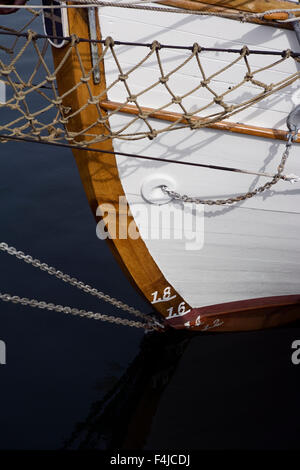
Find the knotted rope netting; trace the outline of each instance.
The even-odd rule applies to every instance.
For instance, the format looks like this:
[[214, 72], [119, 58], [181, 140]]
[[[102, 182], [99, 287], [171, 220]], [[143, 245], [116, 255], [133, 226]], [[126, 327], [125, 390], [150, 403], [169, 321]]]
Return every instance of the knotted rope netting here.
[[[288, 50], [280, 51], [249, 50], [246, 45], [240, 49], [208, 48], [196, 43], [191, 45], [161, 44], [156, 40], [149, 44], [117, 41], [110, 37], [97, 41], [99, 54], [96, 64], [87, 66], [86, 58], [81, 56], [80, 45], [84, 42], [90, 42], [90, 38], [81, 38], [74, 35], [66, 38], [60, 62], [54, 68], [48, 36], [30, 30], [32, 23], [39, 20], [40, 11], [28, 9], [30, 17], [18, 31], [5, 26], [0, 26], [0, 79], [6, 90], [6, 99], [0, 103], [0, 133], [3, 142], [6, 137], [30, 138], [37, 141], [52, 142], [64, 141], [84, 147], [110, 139], [134, 140], [145, 138], [152, 139], [163, 133], [186, 127], [197, 129], [231, 117], [292, 84], [299, 79], [299, 71], [282, 76], [278, 82], [268, 82], [260, 78], [283, 62], [299, 62], [299, 53]], [[60, 97], [56, 80], [70, 56], [80, 73], [77, 82]], [[97, 109], [97, 120], [75, 133], [69, 125], [78, 115], [92, 106]], [[192, 65], [197, 82], [180, 94], [174, 85], [174, 78]], [[228, 71], [237, 66], [243, 67], [244, 73], [236, 77], [236, 81], [221, 91], [216, 85]], [[80, 107], [65, 105], [66, 97], [86, 87], [88, 97], [87, 102]], [[209, 73], [204, 59], [208, 53], [216, 53], [221, 57], [226, 56], [226, 62], [220, 61], [219, 69]], [[151, 71], [151, 82], [142, 88], [135, 86], [135, 76], [141, 68]], [[93, 73], [96, 67], [101, 67], [110, 63], [110, 73], [101, 79], [99, 87], [93, 85]], [[117, 86], [121, 91], [122, 99], [115, 103], [114, 109], [108, 110], [103, 104]], [[144, 107], [148, 96], [157, 91], [165, 96], [160, 104], [154, 108]], [[124, 124], [114, 127], [110, 118], [118, 112], [128, 112], [128, 108], [132, 111]], [[122, 63], [122, 54], [129, 49], [136, 51], [137, 62], [129, 66]], [[171, 111], [176, 115], [172, 122], [161, 121], [157, 127], [153, 118]], [[206, 94], [206, 102], [194, 106], [192, 110], [187, 104], [202, 91]], [[240, 99], [236, 100], [236, 92], [247, 84], [251, 96], [240, 93]], [[252, 57], [264, 57], [261, 67], [251, 64]], [[176, 51], [176, 63], [167, 59]], [[99, 123], [104, 131], [99, 132]]]

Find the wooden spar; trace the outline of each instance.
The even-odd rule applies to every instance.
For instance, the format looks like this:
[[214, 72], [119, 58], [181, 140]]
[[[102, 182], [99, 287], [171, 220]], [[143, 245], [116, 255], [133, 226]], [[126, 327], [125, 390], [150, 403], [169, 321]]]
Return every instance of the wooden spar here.
[[[229, 14], [231, 13], [235, 14], [239, 11], [251, 13], [258, 13], [273, 9], [283, 9], [300, 8], [298, 4], [292, 5], [288, 2], [282, 1], [251, 1], [247, 2], [229, 1], [191, 0], [162, 0], [158, 3], [171, 7], [176, 7], [188, 10], [205, 11], [209, 11], [213, 13], [225, 12]], [[290, 23], [279, 23], [275, 20], [285, 20], [289, 16], [285, 13], [275, 13], [270, 15], [267, 15], [263, 18], [248, 18], [247, 22], [260, 24], [287, 29], [294, 29]], [[297, 16], [297, 12], [293, 13]]]
[[[213, 128], [218, 130], [232, 132], [266, 138], [282, 140], [286, 140], [287, 132], [289, 132], [279, 129], [275, 129], [267, 128], [244, 124], [230, 122], [228, 121], [220, 121], [213, 124], [209, 124], [203, 127]], [[179, 120], [182, 115], [176, 112], [164, 111], [157, 111], [151, 108], [140, 106], [141, 110], [151, 118], [157, 119], [170, 122], [175, 122]], [[124, 105], [121, 103], [105, 100], [101, 102], [101, 107], [106, 111], [110, 110], [114, 111], [118, 109], [119, 112], [134, 115], [138, 115], [140, 112], [136, 106], [128, 104]], [[190, 118], [192, 122], [202, 121], [200, 117], [194, 116]], [[182, 118], [181, 122], [185, 124], [188, 123], [186, 119]], [[300, 142], [300, 135], [295, 142]]]
[[[233, 10], [237, 10], [247, 12], [258, 13], [278, 9], [290, 9], [299, 8], [300, 10], [300, 5], [294, 4], [284, 0], [201, 0], [199, 3], [198, 0], [189, 0], [190, 3], [198, 4], [197, 3], [209, 5], [213, 7], [224, 8], [228, 8]], [[185, 0], [179, 0], [183, 3], [185, 3]]]

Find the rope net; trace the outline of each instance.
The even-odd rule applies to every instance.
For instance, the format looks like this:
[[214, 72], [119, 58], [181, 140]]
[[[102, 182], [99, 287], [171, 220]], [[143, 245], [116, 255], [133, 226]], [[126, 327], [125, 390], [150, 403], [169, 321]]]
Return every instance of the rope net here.
[[[299, 79], [297, 68], [299, 54], [290, 50], [278, 51], [249, 50], [247, 45], [240, 49], [205, 48], [198, 44], [187, 46], [161, 44], [157, 41], [147, 44], [115, 41], [110, 37], [93, 42], [96, 47], [96, 55], [88, 59], [81, 51], [81, 44], [88, 42], [92, 45], [90, 38], [80, 38], [74, 35], [65, 38], [65, 46], [60, 49], [60, 61], [54, 66], [49, 38], [53, 41], [57, 39], [45, 36], [42, 29], [41, 11], [26, 9], [27, 18], [18, 29], [7, 26], [0, 26], [0, 87], [5, 88], [6, 98], [0, 96], [0, 134], [2, 142], [10, 137], [25, 138], [52, 143], [63, 142], [85, 148], [108, 139], [134, 140], [146, 138], [152, 139], [166, 132], [184, 128], [197, 129], [227, 119], [291, 85]], [[72, 56], [73, 65], [79, 73], [76, 83], [60, 96], [56, 79], [64, 73], [64, 66]], [[92, 106], [97, 118], [86, 127], [75, 133], [72, 124], [81, 113], [88, 112]], [[84, 104], [76, 107], [70, 99], [76, 91], [88, 97]], [[193, 71], [193, 80], [184, 84], [184, 91], [178, 84], [187, 69]], [[236, 80], [222, 89], [223, 77], [231, 71]], [[209, 68], [207, 58], [211, 54], [217, 54], [221, 60], [214, 62], [214, 71]], [[114, 123], [114, 115], [120, 112], [127, 112], [125, 121]], [[281, 67], [292, 72], [279, 75], [268, 73]], [[95, 72], [106, 70], [105, 78], [101, 73], [99, 85], [95, 85]], [[171, 112], [173, 116], [171, 121], [167, 119], [152, 119], [166, 115]], [[128, 66], [127, 58], [129, 52], [136, 62]], [[152, 108], [153, 96], [158, 96], [159, 105]], [[116, 97], [113, 108], [106, 105], [112, 98]], [[147, 79], [143, 82], [140, 78], [141, 70]], [[33, 23], [37, 24], [35, 33], [31, 28]], [[274, 76], [280, 77], [278, 81], [273, 81]], [[22, 9], [22, 19], [26, 15]]]

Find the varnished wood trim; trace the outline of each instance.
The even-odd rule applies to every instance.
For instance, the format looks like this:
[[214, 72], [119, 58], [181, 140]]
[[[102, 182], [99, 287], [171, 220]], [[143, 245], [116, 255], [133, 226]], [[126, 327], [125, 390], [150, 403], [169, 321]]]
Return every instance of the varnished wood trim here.
[[[198, 0], [190, 0], [191, 2], [196, 4], [199, 3], [205, 4], [221, 8], [227, 8], [235, 10], [243, 11], [247, 12], [258, 13], [278, 9], [290, 9], [299, 8], [300, 10], [300, 5], [295, 4], [284, 0], [202, 0], [198, 3]], [[186, 0], [182, 0], [183, 2]]]
[[[182, 329], [184, 323], [189, 321], [192, 329], [202, 331], [217, 332], [255, 330], [265, 328], [269, 328], [295, 321], [300, 319], [300, 294], [298, 295], [278, 296], [252, 299], [227, 303], [205, 307], [195, 308], [184, 317], [179, 317], [168, 320], [171, 326], [177, 329]], [[213, 326], [219, 324], [219, 326]]]
[[[94, 216], [97, 208], [100, 204], [109, 203], [114, 207], [117, 214], [119, 210], [118, 203], [119, 196], [125, 196], [119, 176], [116, 160], [109, 154], [102, 154], [92, 151], [84, 152], [74, 149], [73, 151], [85, 191]], [[121, 266], [134, 284], [150, 302], [152, 298], [152, 292], [158, 291], [160, 298], [163, 294], [163, 290], [168, 284], [166, 280], [151, 256], [143, 240], [139, 238], [134, 240], [130, 238], [124, 239], [115, 238], [110, 241], [111, 246]], [[82, 108], [82, 112], [71, 119], [68, 125], [69, 131], [77, 132], [89, 126], [97, 120], [98, 116], [96, 105], [91, 103], [88, 107], [84, 107], [90, 97], [84, 83], [78, 88], [72, 89], [78, 83], [81, 77], [81, 73], [76, 54], [74, 50], [57, 74], [57, 83], [60, 96], [63, 96], [63, 105], [74, 110]], [[70, 34], [74, 33], [81, 37], [88, 37], [88, 31], [86, 10], [74, 9], [68, 9]], [[253, 322], [251, 318], [245, 319], [235, 312], [228, 316], [230, 322], [224, 321], [223, 331], [235, 331], [241, 329], [253, 329]], [[175, 312], [179, 304], [185, 300], [176, 292], [176, 298], [168, 302], [158, 303], [153, 307], [164, 316], [166, 316], [166, 308], [173, 307]], [[91, 63], [90, 49], [88, 43], [80, 42], [78, 46], [85, 69], [90, 71]], [[95, 85], [90, 81], [91, 88], [94, 95], [98, 94], [106, 88], [104, 66], [102, 62], [100, 70], [101, 74], [101, 85]], [[56, 68], [61, 61], [69, 45], [61, 49], [52, 48]], [[266, 327], [264, 310], [263, 315], [260, 308], [251, 312], [258, 318], [262, 315], [262, 320], [257, 320], [256, 327]], [[97, 144], [97, 149], [113, 151], [112, 140], [108, 139], [107, 141]], [[279, 313], [271, 323], [277, 325], [286, 321], [288, 317]], [[184, 316], [179, 318], [180, 322], [172, 325], [176, 328], [185, 328], [184, 322], [188, 318]], [[202, 320], [201, 326], [210, 325], [213, 318], [210, 314]], [[105, 130], [99, 123], [92, 131], [104, 134]], [[135, 224], [134, 219], [126, 214], [125, 224]], [[190, 314], [197, 314], [197, 310], [193, 309]], [[117, 232], [120, 226], [117, 218]], [[171, 294], [174, 295], [174, 290], [171, 285]], [[82, 135], [83, 140], [89, 138]], [[99, 54], [102, 48], [99, 44]], [[67, 94], [70, 89], [74, 90]]]
[[[286, 140], [287, 131], [279, 129], [273, 129], [238, 123], [234, 123], [227, 121], [222, 121], [205, 126], [214, 129], [248, 135], [273, 139]], [[141, 107], [143, 113], [148, 114], [149, 117], [170, 122], [176, 122], [182, 115], [178, 113], [167, 111], [157, 111], [151, 108], [145, 107]], [[139, 111], [136, 106], [127, 104], [123, 105], [120, 103], [106, 100], [101, 103], [101, 107], [106, 110], [114, 111], [121, 107], [120, 112], [134, 115], [138, 115]], [[201, 118], [195, 116], [190, 119], [194, 122], [201, 121]], [[188, 120], [182, 118], [181, 122], [186, 124]], [[300, 136], [298, 136], [296, 142], [300, 142]]]
[[288, 19], [289, 16], [288, 13], [281, 12], [283, 13], [278, 12], [277, 13], [273, 13], [264, 15], [264, 19], [267, 20], [273, 21], [274, 20], [284, 20]]
[[[158, 3], [171, 7], [175, 7], [188, 10], [203, 11], [209, 11], [212, 13], [217, 13], [222, 12], [230, 14], [236, 14], [238, 10], [244, 12], [253, 12], [253, 13], [266, 11], [272, 9], [276, 9], [267, 6], [263, 9], [260, 9], [257, 7], [252, 10], [250, 5], [240, 3], [240, 7], [229, 7], [230, 2], [211, 2], [204, 0], [199, 1], [193, 0], [162, 0]], [[252, 23], [279, 28], [286, 29], [294, 29], [290, 23], [279, 23], [273, 20], [280, 19], [286, 19], [286, 15], [279, 14], [279, 15], [265, 17], [264, 19], [252, 18], [254, 19], [247, 19], [247, 22]], [[289, 3], [289, 6], [281, 7], [279, 8], [294, 8], [294, 6]], [[295, 4], [295, 8], [300, 8], [300, 5]], [[252, 4], [255, 2], [248, 2], [247, 3]], [[280, 2], [283, 3], [287, 2]]]
[[[128, 206], [119, 218], [119, 197], [125, 196], [119, 176], [116, 160], [113, 155], [90, 151], [83, 152], [73, 148], [73, 152], [87, 197], [94, 216], [98, 207], [103, 204], [108, 204], [115, 209], [104, 213], [105, 221], [110, 221], [108, 229], [116, 223], [116, 234], [120, 233], [120, 228], [124, 234], [130, 225], [131, 230], [138, 233], [138, 229], [132, 216], [128, 216]], [[164, 290], [169, 284], [151, 256], [142, 238], [133, 239], [128, 236], [126, 239], [120, 238], [107, 239], [112, 250], [120, 265], [136, 288], [143, 294], [150, 303], [153, 299], [152, 293], [158, 291], [161, 298]], [[57, 83], [60, 96], [63, 96], [63, 105], [73, 111], [79, 108], [84, 110], [68, 121], [68, 131], [77, 133], [97, 122], [99, 116], [95, 103], [84, 107], [90, 98], [87, 87], [84, 83], [79, 87], [68, 93], [80, 80], [82, 75], [77, 56], [74, 48], [71, 55], [57, 74]], [[74, 33], [83, 38], [89, 38], [86, 9], [68, 9], [69, 26], [70, 34]], [[155, 309], [163, 316], [168, 316], [167, 308], [173, 307], [176, 312], [179, 304], [185, 300], [171, 286], [172, 296], [176, 295], [175, 299], [155, 305]], [[86, 73], [91, 69], [90, 43], [81, 42], [77, 45]], [[102, 60], [100, 66], [101, 80], [99, 85], [94, 85], [92, 76], [89, 82], [93, 95], [98, 95], [106, 89], [104, 64]], [[55, 66], [60, 64], [69, 46], [69, 44], [60, 49], [52, 48]], [[107, 139], [104, 143], [93, 144], [94, 148], [113, 152], [112, 139]], [[102, 134], [108, 132], [101, 123], [91, 128], [92, 132]], [[88, 140], [88, 137], [83, 134], [81, 140]], [[100, 55], [102, 45], [98, 44]], [[186, 303], [186, 310], [191, 307]]]

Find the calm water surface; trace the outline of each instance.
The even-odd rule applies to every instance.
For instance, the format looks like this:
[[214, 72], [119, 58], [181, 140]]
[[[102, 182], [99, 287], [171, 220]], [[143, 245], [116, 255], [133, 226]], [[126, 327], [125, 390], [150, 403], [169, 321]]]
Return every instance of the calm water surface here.
[[[300, 410], [299, 401], [300, 367], [291, 364], [291, 343], [300, 337], [300, 323], [280, 329], [251, 333], [199, 335], [175, 332], [164, 335], [144, 335], [138, 330], [96, 322], [0, 302], [0, 338], [7, 344], [7, 364], [0, 367], [0, 449], [121, 448], [169, 449], [278, 448], [300, 448]], [[97, 239], [94, 219], [88, 205], [71, 151], [29, 144], [7, 143], [1, 145], [0, 176], [0, 239], [146, 312], [150, 312], [150, 308], [129, 283], [117, 264], [105, 243]], [[113, 308], [5, 254], [0, 254], [0, 291], [111, 314], [117, 313]], [[8, 21], [21, 21], [22, 12], [18, 14]], [[24, 67], [31, 67], [28, 56]]]

